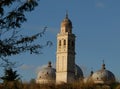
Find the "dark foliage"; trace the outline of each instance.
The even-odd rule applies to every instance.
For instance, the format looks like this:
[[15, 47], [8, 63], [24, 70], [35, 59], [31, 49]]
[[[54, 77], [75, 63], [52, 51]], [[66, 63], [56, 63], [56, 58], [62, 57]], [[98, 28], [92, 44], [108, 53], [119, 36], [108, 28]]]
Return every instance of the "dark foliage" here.
[[3, 67], [4, 69], [4, 75], [1, 77], [0, 78], [3, 82], [4, 83], [12, 82], [15, 81], [19, 81], [20, 79], [19, 73], [18, 75], [16, 70], [15, 72], [13, 69], [16, 65], [16, 63], [15, 62], [11, 62], [7, 59], [5, 59], [4, 58], [3, 63], [0, 64], [0, 67]]
[[43, 84], [29, 83], [14, 82], [11, 82], [7, 83], [6, 87], [5, 85], [1, 85], [0, 83], [0, 89], [120, 89], [120, 84], [118, 84], [114, 87], [110, 87], [113, 85], [108, 86], [110, 85], [100, 85], [102, 86], [95, 85], [91, 85], [89, 86], [85, 84], [84, 85], [80, 83], [76, 84], [78, 85], [74, 84], [63, 84], [59, 85], [53, 84]]
[[51, 42], [49, 41], [45, 44], [38, 44], [35, 42], [34, 41], [40, 37], [42, 37], [44, 34], [47, 28], [48, 27], [44, 27], [42, 32], [28, 36], [21, 35], [19, 32], [19, 28], [21, 28], [22, 24], [27, 21], [26, 14], [27, 13], [33, 11], [38, 4], [39, 0], [0, 0], [0, 60], [1, 58], [3, 62], [0, 63], [0, 67], [3, 67], [4, 69], [4, 75], [1, 77], [0, 77], [4, 82], [7, 81], [7, 82], [11, 81], [15, 81], [19, 79], [19, 74], [18, 76], [17, 71], [14, 71], [13, 68], [14, 67], [16, 63], [8, 61], [10, 60], [6, 58], [10, 57], [9, 56], [15, 55], [26, 52], [38, 54], [41, 53], [41, 48], [43, 48], [45, 46], [51, 45]]
[[11, 68], [7, 69], [5, 69], [5, 73], [3, 77], [0, 78], [4, 81], [2, 82], [9, 82], [19, 80], [19, 74], [18, 76], [17, 71], [15, 71]]
[[[34, 10], [34, 8], [38, 5], [37, 0], [1, 0], [0, 3], [0, 29], [5, 29], [9, 30], [11, 29], [20, 28], [21, 24], [27, 20], [25, 16], [25, 12], [29, 12], [33, 10]], [[14, 6], [14, 9], [9, 11], [8, 11], [10, 7], [11, 7]], [[17, 4], [17, 6], [14, 5]], [[7, 11], [9, 12], [6, 12]]]
[[[18, 28], [20, 28], [24, 21], [25, 23], [27, 20], [26, 15], [25, 17], [26, 12], [30, 12], [33, 11], [38, 4], [38, 0], [0, 0], [0, 58], [4, 59], [4, 58], [8, 56], [20, 54], [20, 53], [29, 51], [31, 53], [40, 53], [40, 49], [44, 46], [47, 45], [51, 45], [51, 42], [49, 41], [44, 45], [37, 44], [33, 44], [33, 43], [37, 38], [42, 36], [46, 30], [46, 26], [43, 30], [43, 32], [38, 33], [31, 36], [24, 36], [19, 34], [18, 36], [19, 31]], [[9, 33], [11, 35], [7, 37], [2, 36]]]

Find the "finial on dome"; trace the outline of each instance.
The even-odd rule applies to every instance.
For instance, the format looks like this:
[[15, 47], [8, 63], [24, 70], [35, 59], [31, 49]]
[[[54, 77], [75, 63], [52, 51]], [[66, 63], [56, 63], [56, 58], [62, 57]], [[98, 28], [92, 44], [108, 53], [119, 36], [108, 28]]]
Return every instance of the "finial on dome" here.
[[93, 73], [93, 68], [91, 68], [91, 72], [90, 76], [92, 76], [94, 72]]
[[48, 67], [53, 67], [51, 65], [51, 61], [48, 62]]
[[66, 11], [66, 19], [68, 19], [68, 11]]
[[103, 59], [102, 69], [106, 69], [105, 66], [104, 60]]

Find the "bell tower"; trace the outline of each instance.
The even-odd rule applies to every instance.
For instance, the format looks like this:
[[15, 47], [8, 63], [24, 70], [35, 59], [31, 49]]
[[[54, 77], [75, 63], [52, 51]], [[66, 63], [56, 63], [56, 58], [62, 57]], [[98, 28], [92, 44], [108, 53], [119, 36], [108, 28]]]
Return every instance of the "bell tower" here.
[[63, 83], [61, 82], [68, 83], [73, 82], [75, 77], [75, 36], [72, 32], [72, 23], [68, 17], [68, 14], [66, 14], [66, 16], [62, 22], [61, 25], [60, 31], [57, 35], [57, 45], [56, 60], [56, 83]]

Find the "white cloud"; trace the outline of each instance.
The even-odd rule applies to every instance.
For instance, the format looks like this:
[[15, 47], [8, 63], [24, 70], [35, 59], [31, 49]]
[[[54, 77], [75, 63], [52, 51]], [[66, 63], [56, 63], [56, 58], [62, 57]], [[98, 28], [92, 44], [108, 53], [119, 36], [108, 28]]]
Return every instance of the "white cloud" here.
[[20, 69], [25, 70], [30, 70], [34, 68], [34, 66], [33, 65], [29, 65], [23, 64], [24, 65], [20, 66]]
[[104, 3], [101, 2], [97, 2], [96, 5], [96, 7], [100, 8], [104, 8], [105, 7]]
[[48, 66], [46, 65], [42, 65], [44, 66], [39, 66], [36, 68], [36, 72], [38, 75], [38, 72], [43, 68]]
[[[48, 64], [40, 66], [39, 65], [36, 69], [36, 73], [38, 74], [39, 71], [48, 66]], [[54, 63], [53, 65], [52, 63], [52, 68], [56, 68]]]

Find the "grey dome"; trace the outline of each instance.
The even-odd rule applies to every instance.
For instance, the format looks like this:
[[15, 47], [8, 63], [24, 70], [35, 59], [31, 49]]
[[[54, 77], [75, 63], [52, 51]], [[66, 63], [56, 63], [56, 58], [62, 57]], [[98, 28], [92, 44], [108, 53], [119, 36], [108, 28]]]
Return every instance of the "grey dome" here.
[[78, 65], [75, 65], [75, 78], [76, 80], [84, 78], [83, 77], [83, 73], [81, 69]]
[[113, 73], [111, 71], [107, 70], [106, 71], [105, 64], [103, 64], [102, 67], [102, 69], [97, 71], [94, 73], [93, 74], [91, 77], [92, 77], [93, 82], [98, 83], [104, 84], [103, 83], [109, 84], [115, 82], [115, 77]]
[[54, 83], [56, 76], [56, 72], [55, 74], [56, 71], [53, 67], [52, 69], [51, 62], [49, 62], [47, 67], [42, 68], [39, 72], [37, 78], [36, 82], [39, 83], [47, 83], [53, 81]]

